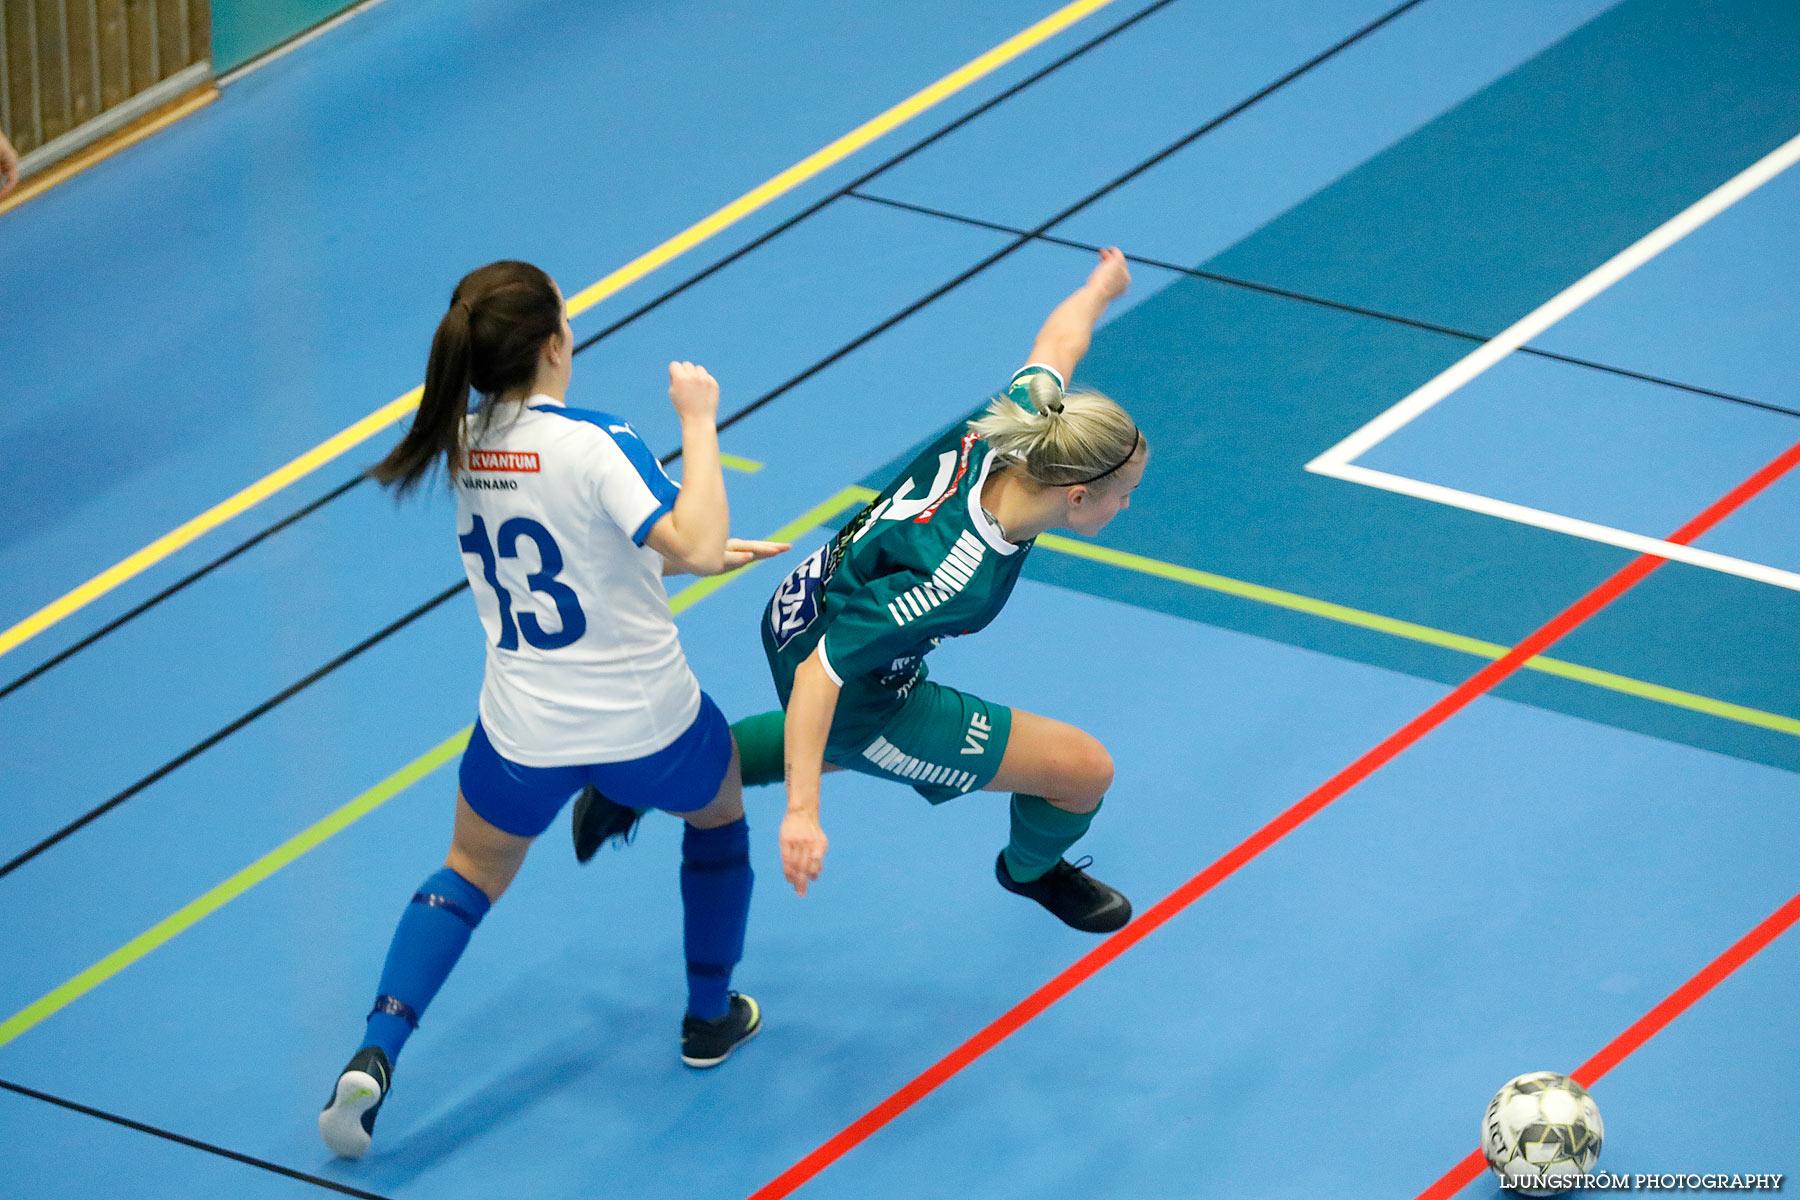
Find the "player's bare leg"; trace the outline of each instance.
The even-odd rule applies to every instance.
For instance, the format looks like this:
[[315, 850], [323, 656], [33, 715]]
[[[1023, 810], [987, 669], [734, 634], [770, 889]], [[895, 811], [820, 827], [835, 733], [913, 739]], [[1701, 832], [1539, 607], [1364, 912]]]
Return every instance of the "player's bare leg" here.
[[996, 878], [1006, 889], [1034, 900], [1075, 929], [1100, 933], [1115, 931], [1130, 919], [1132, 908], [1126, 896], [1085, 872], [1086, 861], [1072, 865], [1061, 855], [1085, 833], [1114, 777], [1112, 757], [1098, 740], [1072, 725], [1013, 708], [1011, 730], [999, 771], [985, 790], [1011, 792], [1011, 839], [996, 861]]

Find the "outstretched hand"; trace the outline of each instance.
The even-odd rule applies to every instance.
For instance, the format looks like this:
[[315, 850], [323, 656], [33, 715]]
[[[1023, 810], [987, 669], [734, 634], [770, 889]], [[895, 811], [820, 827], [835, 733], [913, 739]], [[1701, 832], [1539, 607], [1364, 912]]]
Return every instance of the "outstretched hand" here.
[[781, 824], [779, 839], [784, 875], [800, 897], [804, 897], [810, 884], [817, 879], [822, 870], [822, 862], [828, 843], [815, 814], [790, 810]]
[[1131, 280], [1127, 259], [1117, 247], [1108, 247], [1101, 250], [1098, 263], [1089, 276], [1088, 285], [1098, 290], [1108, 303], [1126, 292]]
[[728, 538], [725, 546], [724, 569], [728, 571], [771, 557], [791, 549], [791, 543]]

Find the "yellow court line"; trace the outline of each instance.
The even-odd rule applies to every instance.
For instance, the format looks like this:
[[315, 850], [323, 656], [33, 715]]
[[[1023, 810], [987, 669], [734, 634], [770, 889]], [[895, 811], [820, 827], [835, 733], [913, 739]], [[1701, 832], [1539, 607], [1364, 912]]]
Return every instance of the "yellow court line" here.
[[463, 751], [473, 726], [461, 730], [361, 795], [219, 884], [7, 1019], [0, 1027], [0, 1045], [4, 1045], [118, 973], [372, 811]]
[[212, 83], [206, 83], [176, 98], [67, 158], [22, 181], [12, 193], [0, 201], [0, 215], [5, 213], [213, 102], [219, 97], [218, 87]]
[[[0, 1046], [6, 1044], [358, 820], [459, 754], [471, 730], [466, 727], [333, 813], [205, 893], [0, 1024]], [[1048, 550], [1489, 659], [1499, 658], [1508, 647], [1320, 600], [1046, 533], [1037, 540]], [[1730, 720], [1800, 736], [1800, 721], [1541, 656], [1527, 662], [1529, 668]], [[879, 493], [853, 485], [769, 535], [769, 540], [792, 542], [854, 505], [873, 500]], [[671, 598], [671, 610], [680, 613], [752, 568], [747, 567], [719, 576], [700, 579]]]
[[721, 465], [726, 468], [746, 473], [755, 473], [761, 471], [766, 464], [756, 460], [722, 452], [719, 456]]
[[[569, 314], [577, 315], [677, 257], [997, 69], [1116, 0], [1075, 0], [837, 139], [568, 299]], [[141, 572], [402, 419], [417, 406], [423, 389], [416, 387], [268, 475], [188, 521], [0, 633], [2, 656]]]
[[[1498, 660], [1511, 649], [1505, 646], [1337, 604], [1051, 534], [1039, 536], [1037, 543], [1057, 552], [1213, 591], [1491, 660]], [[1536, 656], [1526, 661], [1525, 668], [1632, 696], [1794, 736], [1800, 736], [1800, 720], [1651, 683], [1546, 656]]]
[[[1040, 534], [1036, 543], [1048, 550], [1208, 590], [1490, 660], [1497, 660], [1510, 651], [1510, 647], [1346, 606], [1057, 535]], [[1800, 737], [1800, 720], [1542, 655], [1527, 660], [1525, 668], [1730, 721]], [[850, 500], [866, 503], [878, 498], [878, 491], [852, 486], [833, 499], [842, 509]], [[814, 523], [822, 523], [830, 517], [822, 516]]]
[[[462, 752], [473, 727], [465, 727], [363, 793], [217, 885], [0, 1023], [0, 1047], [10, 1042], [313, 849], [338, 834]], [[848, 488], [770, 535], [768, 540], [787, 542], [798, 538], [863, 499], [862, 489]], [[752, 568], [746, 567], [726, 574], [699, 579], [670, 598], [671, 611], [679, 614]]]
[[1044, 41], [1115, 0], [1076, 0], [820, 149], [667, 242], [572, 297], [569, 302], [571, 316], [616, 291], [814, 176]]

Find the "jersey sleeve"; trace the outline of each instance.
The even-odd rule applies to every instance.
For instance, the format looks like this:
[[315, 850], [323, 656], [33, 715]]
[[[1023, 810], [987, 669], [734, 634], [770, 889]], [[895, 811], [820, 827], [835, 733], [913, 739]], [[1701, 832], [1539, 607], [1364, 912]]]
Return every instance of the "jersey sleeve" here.
[[643, 545], [655, 523], [672, 510], [679, 491], [648, 447], [628, 424], [620, 422], [600, 426], [605, 436], [596, 479], [599, 503], [610, 518], [638, 545]]
[[840, 687], [847, 678], [885, 672], [895, 660], [923, 653], [933, 637], [941, 635], [948, 614], [943, 600], [932, 604], [934, 586], [928, 577], [908, 570], [879, 578], [853, 592], [828, 625], [818, 645], [821, 664]]
[[1047, 375], [1056, 383], [1059, 389], [1066, 391], [1067, 383], [1056, 369], [1048, 365], [1040, 363], [1030, 363], [1016, 371], [1009, 384], [1007, 395], [1010, 400], [1029, 410], [1033, 407], [1029, 397], [1027, 382], [1030, 376], [1037, 374]]

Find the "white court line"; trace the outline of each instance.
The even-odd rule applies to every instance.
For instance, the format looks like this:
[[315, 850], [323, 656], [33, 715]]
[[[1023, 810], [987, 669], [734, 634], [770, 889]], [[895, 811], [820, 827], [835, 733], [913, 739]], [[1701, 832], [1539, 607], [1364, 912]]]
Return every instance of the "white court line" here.
[[1800, 574], [1758, 563], [1586, 521], [1347, 463], [1318, 472], [1333, 477], [1501, 518], [1761, 582], [1800, 592]]
[[1305, 465], [1307, 471], [1387, 490], [1793, 589], [1800, 590], [1800, 574], [1446, 487], [1353, 465], [1355, 460], [1588, 301], [1800, 160], [1799, 134], [1598, 267]]

